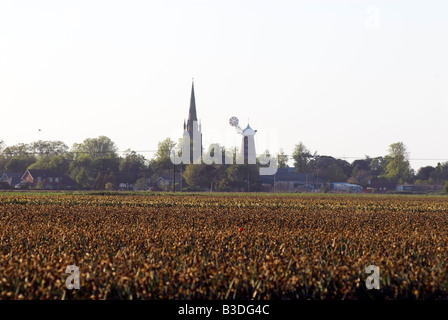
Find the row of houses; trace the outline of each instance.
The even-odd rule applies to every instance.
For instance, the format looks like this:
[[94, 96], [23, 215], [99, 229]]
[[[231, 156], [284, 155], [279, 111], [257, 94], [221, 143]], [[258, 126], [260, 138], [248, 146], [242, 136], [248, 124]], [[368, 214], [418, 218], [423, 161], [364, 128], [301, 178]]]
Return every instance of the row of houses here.
[[36, 188], [54, 190], [64, 190], [77, 189], [78, 187], [77, 183], [67, 175], [59, 175], [55, 173], [48, 170], [38, 170], [28, 169], [25, 173], [21, 174], [22, 173], [13, 172], [3, 173], [0, 177], [0, 182], [7, 183], [10, 187], [18, 189], [22, 188], [26, 185], [32, 188]]
[[[275, 175], [267, 176], [260, 176], [263, 191], [268, 192], [319, 192], [328, 184], [324, 180], [314, 176], [309, 173], [297, 173], [293, 167], [279, 168]], [[3, 173], [0, 177], [0, 183], [7, 184], [13, 188], [20, 189], [26, 186], [30, 188], [53, 190], [74, 190], [79, 188], [76, 182], [67, 175], [59, 175], [49, 170], [38, 170], [28, 169], [24, 174], [11, 172]], [[156, 179], [155, 184], [159, 189], [171, 189], [174, 183], [182, 189], [182, 185], [187, 186], [181, 174], [177, 172], [174, 177], [172, 173], [166, 172]], [[346, 183], [332, 183], [329, 190], [333, 192], [356, 193], [364, 192], [362, 186]], [[125, 183], [119, 183], [118, 188], [124, 190], [135, 190], [134, 184]], [[150, 179], [144, 182], [150, 185]]]
[[[52, 190], [74, 190], [79, 188], [78, 183], [66, 175], [61, 175], [51, 171], [52, 170], [40, 170], [28, 169], [25, 173], [11, 172], [0, 174], [0, 184], [8, 185], [10, 188], [21, 189], [25, 187]], [[161, 189], [172, 187], [173, 183], [180, 184], [185, 180], [177, 172], [173, 181], [173, 175], [169, 173], [163, 173], [156, 181], [156, 186]], [[118, 188], [125, 190], [135, 190], [134, 184], [126, 183], [119, 183]], [[145, 183], [150, 184], [150, 178], [145, 179]]]

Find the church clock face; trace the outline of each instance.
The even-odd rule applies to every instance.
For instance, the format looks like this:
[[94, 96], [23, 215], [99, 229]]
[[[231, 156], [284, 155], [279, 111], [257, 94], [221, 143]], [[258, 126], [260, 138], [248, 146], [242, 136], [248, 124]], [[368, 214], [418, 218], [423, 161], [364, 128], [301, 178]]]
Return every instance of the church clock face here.
[[237, 117], [233, 116], [232, 116], [229, 121], [229, 124], [234, 127], [238, 126], [239, 121]]

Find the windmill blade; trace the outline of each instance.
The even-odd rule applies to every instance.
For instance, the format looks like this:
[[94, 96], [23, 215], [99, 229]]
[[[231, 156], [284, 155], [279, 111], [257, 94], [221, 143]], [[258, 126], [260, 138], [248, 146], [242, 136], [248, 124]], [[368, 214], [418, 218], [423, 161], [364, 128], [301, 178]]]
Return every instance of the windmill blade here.
[[229, 119], [229, 124], [234, 127], [237, 127], [239, 123], [239, 121], [237, 117], [233, 116]]
[[237, 117], [233, 116], [229, 119], [229, 123], [233, 128], [234, 126], [238, 134], [242, 134], [243, 132], [242, 128], [239, 125], [239, 121]]

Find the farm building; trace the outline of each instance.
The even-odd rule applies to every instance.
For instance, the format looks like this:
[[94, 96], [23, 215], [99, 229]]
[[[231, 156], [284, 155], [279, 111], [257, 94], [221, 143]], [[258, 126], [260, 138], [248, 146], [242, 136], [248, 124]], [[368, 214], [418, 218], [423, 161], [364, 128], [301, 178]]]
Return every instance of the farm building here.
[[403, 192], [410, 191], [408, 192], [415, 191], [416, 191], [416, 187], [413, 185], [398, 185], [396, 189], [398, 191]]
[[294, 167], [287, 167], [285, 168], [279, 168], [275, 175], [266, 175], [260, 176], [261, 181], [263, 190], [267, 192], [308, 192], [319, 191], [321, 187], [325, 184], [325, 181], [316, 177], [311, 173], [296, 173]]
[[359, 185], [347, 183], [331, 183], [330, 189], [332, 192], [351, 193], [362, 193], [363, 191], [363, 187]]

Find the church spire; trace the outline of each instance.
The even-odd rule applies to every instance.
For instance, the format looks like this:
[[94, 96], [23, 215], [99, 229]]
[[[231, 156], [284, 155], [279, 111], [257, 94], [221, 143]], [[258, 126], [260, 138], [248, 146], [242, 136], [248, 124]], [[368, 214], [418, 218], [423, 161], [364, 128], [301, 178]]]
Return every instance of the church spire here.
[[194, 85], [194, 81], [192, 81], [192, 87], [191, 92], [190, 105], [188, 118], [187, 123], [187, 130], [190, 134], [191, 135], [193, 131], [193, 122], [196, 121], [197, 121], [197, 117], [195, 100]]
[[192, 85], [190, 103], [189, 116], [188, 121], [197, 121], [196, 107], [195, 100], [194, 87], [194, 83], [192, 80]]

